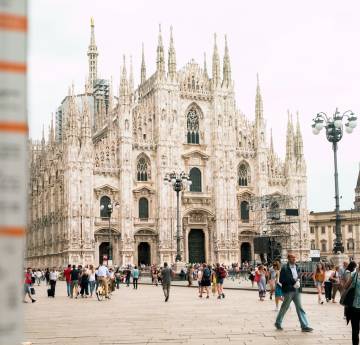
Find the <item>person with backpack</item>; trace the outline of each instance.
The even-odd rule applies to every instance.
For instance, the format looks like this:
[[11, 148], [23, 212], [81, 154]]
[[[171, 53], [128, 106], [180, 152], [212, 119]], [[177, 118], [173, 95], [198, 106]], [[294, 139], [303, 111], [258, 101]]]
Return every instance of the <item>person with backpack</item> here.
[[223, 282], [227, 275], [227, 273], [224, 267], [218, 263], [217, 262], [215, 270], [216, 274], [217, 285], [218, 297], [217, 297], [218, 299], [225, 298], [225, 294], [223, 292]]
[[201, 280], [201, 285], [199, 297], [202, 298], [204, 287], [207, 295], [206, 298], [209, 299], [209, 287], [211, 284], [211, 268], [204, 263], [203, 266], [203, 272]]

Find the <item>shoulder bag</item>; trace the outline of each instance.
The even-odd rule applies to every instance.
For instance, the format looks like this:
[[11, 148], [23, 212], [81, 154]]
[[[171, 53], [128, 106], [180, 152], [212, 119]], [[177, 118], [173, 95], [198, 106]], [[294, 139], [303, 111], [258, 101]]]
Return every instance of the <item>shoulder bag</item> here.
[[355, 295], [355, 293], [357, 286], [358, 273], [356, 273], [355, 284], [351, 283], [349, 287], [345, 290], [341, 296], [340, 303], [342, 305], [348, 307], [352, 307], [354, 301]]

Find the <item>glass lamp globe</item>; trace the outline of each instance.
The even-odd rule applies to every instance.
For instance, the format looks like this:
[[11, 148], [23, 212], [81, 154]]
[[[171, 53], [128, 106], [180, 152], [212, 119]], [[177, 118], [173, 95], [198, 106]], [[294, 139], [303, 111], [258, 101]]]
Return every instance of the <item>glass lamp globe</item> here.
[[108, 209], [112, 209], [112, 204], [108, 204]]
[[318, 120], [315, 120], [315, 126], [318, 131], [321, 131], [323, 129], [324, 125], [324, 121], [320, 119], [316, 119]]
[[315, 124], [313, 124], [312, 127], [312, 131], [314, 135], [318, 135], [320, 131], [321, 130], [317, 129]]
[[338, 116], [337, 115], [334, 119], [334, 126], [337, 128], [341, 128], [342, 126], [342, 118]]
[[345, 127], [346, 132], [350, 134], [352, 133], [353, 129], [354, 128], [350, 127], [350, 124], [346, 124]]
[[104, 210], [105, 206], [103, 205], [101, 205], [100, 208], [100, 210]]
[[357, 126], [357, 118], [354, 116], [353, 116], [349, 118], [349, 127], [354, 128]]
[[171, 178], [171, 183], [174, 185], [176, 182], [176, 178], [174, 177]]

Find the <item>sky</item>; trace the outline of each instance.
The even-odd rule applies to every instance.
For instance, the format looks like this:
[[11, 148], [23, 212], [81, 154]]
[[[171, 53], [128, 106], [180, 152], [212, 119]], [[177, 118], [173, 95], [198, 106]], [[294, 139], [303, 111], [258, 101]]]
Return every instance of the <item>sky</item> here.
[[[272, 127], [275, 150], [284, 158], [288, 109], [295, 115], [298, 110], [303, 137], [308, 179], [308, 209], [315, 211], [334, 210], [334, 184], [333, 151], [323, 132], [316, 136], [311, 133], [312, 120], [320, 110], [331, 116], [337, 107], [341, 113], [349, 109], [360, 115], [360, 23], [358, 16], [360, 9], [360, 1], [306, 0], [296, 2], [285, 0], [237, 0], [207, 1], [131, 0], [127, 1], [107, 0], [29, 0], [28, 84], [30, 136], [35, 139], [41, 138], [42, 126], [48, 127], [53, 113], [66, 95], [70, 85], [74, 83], [76, 92], [83, 92], [88, 69], [87, 54], [90, 37], [90, 18], [94, 16], [96, 42], [99, 53], [98, 68], [100, 77], [113, 78], [114, 91], [117, 95], [123, 53], [133, 58], [135, 85], [139, 84], [140, 74], [141, 46], [143, 41], [148, 77], [155, 71], [155, 64], [158, 27], [161, 22], [166, 59], [171, 24], [173, 28], [178, 70], [193, 58], [202, 66], [204, 51], [207, 56], [208, 71], [211, 71], [211, 60], [213, 45], [213, 33], [217, 33], [217, 41], [222, 60], [224, 48], [224, 35], [227, 34], [237, 107], [250, 119], [254, 119], [255, 104], [256, 74], [259, 74], [268, 134]], [[355, 185], [359, 170], [360, 154], [360, 126], [351, 134], [345, 134], [339, 145], [338, 158], [339, 171], [340, 203], [342, 209], [349, 209], [353, 207]]]

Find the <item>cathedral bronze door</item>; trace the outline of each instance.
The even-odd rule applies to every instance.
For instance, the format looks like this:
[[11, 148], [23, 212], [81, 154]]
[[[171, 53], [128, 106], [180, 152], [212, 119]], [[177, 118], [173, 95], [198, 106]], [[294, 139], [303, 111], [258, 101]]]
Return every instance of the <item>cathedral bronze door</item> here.
[[189, 259], [190, 264], [191, 263], [204, 263], [205, 261], [205, 238], [204, 233], [202, 229], [191, 229], [188, 236]]
[[251, 247], [250, 243], [246, 242], [245, 242], [241, 244], [241, 263], [242, 263], [246, 261], [249, 263], [251, 262]]
[[109, 242], [102, 242], [99, 247], [99, 264], [101, 265], [103, 262], [108, 260], [109, 258]]
[[140, 242], [140, 244], [138, 246], [138, 265], [144, 265], [148, 266], [151, 265], [151, 254], [150, 247], [149, 243], [145, 242]]

